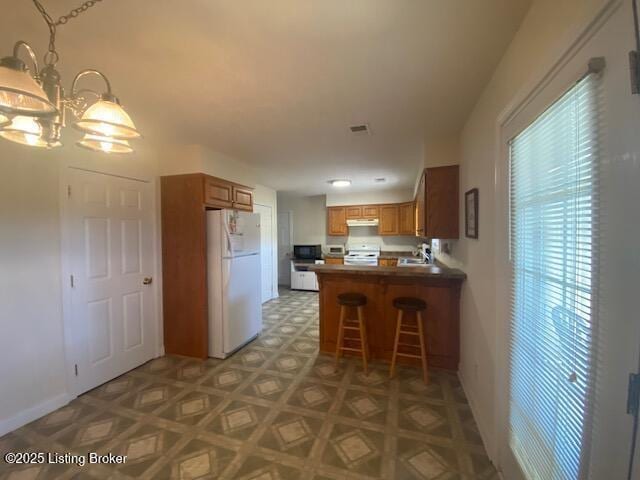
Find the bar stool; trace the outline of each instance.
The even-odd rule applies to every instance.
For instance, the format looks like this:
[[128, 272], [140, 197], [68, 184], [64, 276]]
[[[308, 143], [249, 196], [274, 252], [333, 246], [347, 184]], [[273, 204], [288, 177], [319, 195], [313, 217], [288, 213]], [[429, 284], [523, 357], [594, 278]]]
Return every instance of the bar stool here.
[[[368, 367], [369, 349], [366, 328], [363, 313], [363, 307], [367, 304], [367, 299], [365, 295], [358, 293], [344, 293], [338, 295], [338, 303], [340, 306], [340, 316], [335, 357], [335, 365], [337, 370], [340, 358], [343, 351], [348, 351], [361, 353], [363, 362], [364, 372], [368, 375]], [[360, 344], [360, 348], [344, 347], [342, 342], [346, 339], [353, 340], [357, 340]], [[346, 317], [348, 307], [355, 307], [357, 310], [357, 319], [348, 320]], [[345, 331], [349, 330], [357, 331], [360, 337], [345, 337]]]
[[[394, 347], [390, 370], [390, 376], [392, 379], [395, 374], [396, 361], [398, 356], [410, 358], [420, 359], [422, 364], [424, 381], [428, 383], [426, 342], [424, 329], [422, 312], [426, 310], [427, 304], [421, 299], [409, 297], [401, 297], [393, 299], [393, 305], [398, 311]], [[398, 352], [400, 347], [420, 348], [420, 355], [409, 353]], [[401, 343], [401, 335], [413, 337], [418, 337], [420, 343]], [[416, 312], [416, 322], [407, 322], [404, 316], [405, 312]]]

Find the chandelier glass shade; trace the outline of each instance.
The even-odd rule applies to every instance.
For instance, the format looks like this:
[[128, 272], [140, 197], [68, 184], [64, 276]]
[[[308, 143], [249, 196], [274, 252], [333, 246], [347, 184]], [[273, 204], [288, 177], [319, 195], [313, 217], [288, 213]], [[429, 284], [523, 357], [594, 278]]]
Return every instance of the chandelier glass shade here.
[[6, 126], [11, 123], [11, 120], [6, 116], [1, 113], [0, 114], [0, 128]]
[[87, 134], [80, 140], [76, 144], [81, 147], [93, 151], [97, 151], [110, 154], [124, 154], [134, 152], [127, 140], [118, 139], [95, 135]]
[[43, 130], [41, 125], [34, 117], [18, 115], [14, 117], [9, 125], [0, 130], [0, 137], [24, 145], [36, 147], [49, 147], [48, 142], [43, 137]]
[[18, 115], [45, 116], [57, 113], [56, 105], [51, 102], [40, 84], [30, 75], [23, 62], [15, 56], [19, 47], [26, 44], [19, 41], [14, 50], [14, 56], [3, 58], [0, 62], [0, 112]]
[[106, 94], [101, 99], [92, 105], [85, 111], [80, 120], [73, 124], [75, 128], [85, 133], [92, 135], [111, 137], [115, 139], [135, 139], [141, 136], [130, 117], [120, 105], [115, 97], [105, 100]]

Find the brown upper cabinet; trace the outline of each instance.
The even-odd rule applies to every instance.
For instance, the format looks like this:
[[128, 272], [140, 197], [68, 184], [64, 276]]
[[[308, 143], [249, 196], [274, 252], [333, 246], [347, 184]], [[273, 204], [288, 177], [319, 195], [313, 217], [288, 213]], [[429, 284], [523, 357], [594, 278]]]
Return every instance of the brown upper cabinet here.
[[[228, 208], [253, 212], [253, 191], [251, 188], [218, 178], [202, 174], [194, 174], [202, 178], [204, 185], [204, 198], [203, 202], [207, 207], [216, 208]], [[175, 176], [179, 178], [183, 176]]]
[[362, 206], [362, 217], [366, 219], [379, 218], [379, 206], [375, 205], [364, 205], [366, 206]]
[[400, 235], [399, 224], [399, 212], [400, 208], [398, 204], [391, 204], [389, 205], [383, 205], [379, 207], [380, 212], [378, 230], [379, 235]]
[[452, 166], [429, 168], [424, 170], [420, 179], [415, 201], [416, 205], [416, 235], [429, 238], [448, 239], [459, 238], [459, 166]]
[[348, 228], [346, 222], [346, 207], [329, 207], [327, 210], [327, 224], [328, 235], [343, 236], [348, 234]]
[[233, 188], [231, 184], [222, 180], [216, 178], [203, 176], [204, 178], [204, 203], [212, 207], [227, 208], [231, 208], [233, 205]]
[[358, 219], [379, 219], [378, 230], [378, 235], [415, 235], [415, 214], [414, 202], [398, 204], [342, 206], [327, 207], [327, 223], [328, 235], [343, 236], [348, 234], [347, 220]]
[[359, 219], [363, 218], [362, 206], [347, 206], [349, 207], [345, 207], [346, 217], [346, 219]]
[[379, 218], [379, 205], [362, 205], [360, 206], [348, 206], [344, 207], [346, 210], [346, 219], [372, 219]]
[[400, 204], [399, 207], [399, 235], [414, 235], [416, 230], [415, 221], [415, 205], [413, 201], [408, 203]]
[[245, 187], [233, 186], [233, 208], [240, 210], [253, 211], [253, 191]]

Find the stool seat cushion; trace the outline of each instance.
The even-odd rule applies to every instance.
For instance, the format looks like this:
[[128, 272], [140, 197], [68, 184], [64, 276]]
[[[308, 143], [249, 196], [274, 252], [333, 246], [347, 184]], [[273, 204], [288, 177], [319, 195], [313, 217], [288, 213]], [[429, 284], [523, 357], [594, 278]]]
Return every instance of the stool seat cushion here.
[[398, 309], [406, 311], [421, 311], [426, 309], [427, 305], [423, 300], [417, 298], [409, 297], [398, 297], [393, 300], [393, 306]]
[[363, 306], [367, 304], [367, 299], [365, 295], [358, 293], [344, 293], [338, 295], [338, 304], [345, 306]]

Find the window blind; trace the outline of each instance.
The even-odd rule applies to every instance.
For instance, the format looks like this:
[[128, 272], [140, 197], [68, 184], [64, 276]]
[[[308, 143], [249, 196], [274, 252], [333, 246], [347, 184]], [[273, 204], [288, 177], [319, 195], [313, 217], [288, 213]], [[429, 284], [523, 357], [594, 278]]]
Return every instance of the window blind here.
[[588, 74], [510, 142], [510, 220], [512, 279], [511, 300], [509, 446], [529, 480], [583, 479], [588, 452], [589, 414], [594, 380], [598, 228], [598, 166], [599, 74]]

